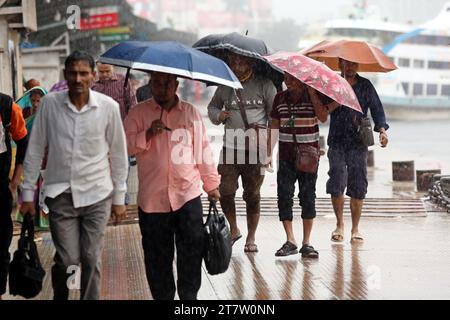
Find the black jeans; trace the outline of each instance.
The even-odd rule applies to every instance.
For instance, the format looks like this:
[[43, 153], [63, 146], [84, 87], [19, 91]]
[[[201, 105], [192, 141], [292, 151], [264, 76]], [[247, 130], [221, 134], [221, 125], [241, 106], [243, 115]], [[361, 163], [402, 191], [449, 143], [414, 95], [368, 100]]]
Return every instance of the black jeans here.
[[204, 236], [201, 198], [197, 197], [187, 203], [177, 211], [166, 213], [146, 213], [139, 207], [139, 223], [141, 231], [147, 279], [154, 300], [174, 300], [176, 290], [173, 272], [173, 266], [175, 243], [177, 251], [177, 273], [178, 277], [177, 284], [179, 299], [184, 300], [196, 300], [198, 291], [201, 285], [201, 270], [204, 247]]
[[12, 240], [13, 230], [13, 223], [11, 218], [12, 208], [12, 195], [8, 187], [8, 183], [4, 183], [0, 182], [0, 295], [2, 295], [6, 292], [7, 278], [9, 269], [10, 257], [9, 248]]
[[302, 172], [298, 172], [293, 164], [286, 161], [280, 161], [277, 175], [278, 195], [278, 205], [280, 221], [293, 221], [293, 199], [295, 191], [295, 184], [298, 180], [299, 188], [299, 192], [298, 196], [300, 205], [302, 208], [302, 219], [314, 219], [316, 216], [316, 210], [315, 206], [317, 173], [314, 174]]

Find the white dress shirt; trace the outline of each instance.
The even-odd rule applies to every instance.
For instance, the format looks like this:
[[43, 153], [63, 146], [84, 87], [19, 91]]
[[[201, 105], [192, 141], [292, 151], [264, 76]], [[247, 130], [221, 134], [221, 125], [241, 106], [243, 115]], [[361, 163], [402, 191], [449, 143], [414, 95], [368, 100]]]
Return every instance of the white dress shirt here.
[[88, 103], [79, 111], [70, 101], [67, 90], [60, 92], [50, 93], [43, 98], [35, 119], [24, 163], [23, 201], [33, 201], [34, 192], [46, 146], [48, 145], [48, 157], [46, 169], [44, 175], [44, 197], [53, 198], [64, 192], [68, 191], [72, 193], [74, 208], [88, 206], [103, 200], [113, 192], [113, 204], [119, 205], [124, 204], [126, 189], [126, 180], [128, 172], [128, 162], [125, 136], [118, 103], [106, 95], [90, 90]]

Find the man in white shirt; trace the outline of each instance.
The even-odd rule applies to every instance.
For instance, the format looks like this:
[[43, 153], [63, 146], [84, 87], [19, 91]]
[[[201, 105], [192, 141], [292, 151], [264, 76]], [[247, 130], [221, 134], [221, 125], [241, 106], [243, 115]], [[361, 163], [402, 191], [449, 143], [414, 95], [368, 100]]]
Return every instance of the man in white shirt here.
[[100, 264], [106, 226], [111, 213], [111, 207], [117, 223], [125, 214], [125, 207], [124, 203], [128, 165], [125, 136], [121, 120], [118, 102], [105, 95], [90, 90], [90, 84], [95, 76], [95, 63], [92, 57], [85, 52], [75, 51], [66, 59], [64, 73], [69, 89], [64, 91], [52, 93], [44, 97], [34, 123], [32, 134], [24, 162], [23, 203], [20, 212], [34, 214], [33, 193], [40, 169], [46, 146], [48, 145], [47, 169], [44, 175], [44, 189], [45, 201], [50, 211], [50, 229], [56, 250], [55, 263], [52, 269], [52, 281], [55, 300], [68, 299], [68, 278], [81, 262], [81, 299], [98, 299], [100, 286]]

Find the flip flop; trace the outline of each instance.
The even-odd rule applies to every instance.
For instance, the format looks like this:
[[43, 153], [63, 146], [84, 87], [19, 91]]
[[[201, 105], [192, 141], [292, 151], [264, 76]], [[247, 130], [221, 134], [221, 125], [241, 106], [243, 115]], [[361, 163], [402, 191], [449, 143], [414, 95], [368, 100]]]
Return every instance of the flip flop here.
[[258, 252], [258, 248], [256, 244], [254, 243], [249, 243], [245, 244], [244, 248], [244, 252], [249, 253], [253, 253]]
[[232, 238], [232, 246], [233, 246], [235, 242], [241, 238], [242, 238], [242, 237], [241, 233], [240, 235], [235, 236], [237, 237]]
[[354, 234], [356, 235], [352, 235], [350, 242], [353, 243], [362, 243], [364, 242], [364, 238], [359, 234]]
[[336, 242], [342, 242], [344, 241], [344, 237], [342, 231], [339, 229], [337, 229], [332, 232], [331, 241]]

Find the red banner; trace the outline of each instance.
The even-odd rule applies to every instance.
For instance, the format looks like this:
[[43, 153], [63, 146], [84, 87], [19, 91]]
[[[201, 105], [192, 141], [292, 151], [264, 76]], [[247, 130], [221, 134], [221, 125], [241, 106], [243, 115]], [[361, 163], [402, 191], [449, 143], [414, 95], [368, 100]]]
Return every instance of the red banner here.
[[108, 13], [110, 14], [106, 14], [90, 16], [88, 19], [81, 19], [81, 23], [80, 26], [81, 30], [88, 30], [104, 28], [111, 27], [119, 26], [119, 17], [118, 13]]

